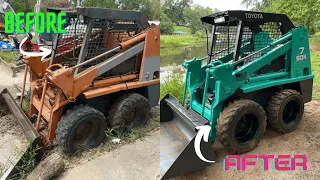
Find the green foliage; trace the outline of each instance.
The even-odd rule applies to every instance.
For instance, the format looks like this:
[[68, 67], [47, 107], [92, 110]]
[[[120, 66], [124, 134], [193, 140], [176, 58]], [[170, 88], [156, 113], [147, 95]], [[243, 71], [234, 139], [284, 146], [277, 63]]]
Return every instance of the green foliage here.
[[0, 56], [4, 61], [9, 62], [15, 61], [18, 57], [17, 51], [0, 51]]
[[22, 107], [21, 107], [24, 112], [29, 112], [30, 104], [30, 99], [24, 98], [22, 103]]
[[[21, 176], [14, 178], [9, 178], [12, 180], [17, 180], [26, 179], [29, 174], [33, 171], [36, 166], [35, 162], [38, 151], [39, 149], [40, 151], [40, 147], [38, 145], [34, 147], [31, 147], [27, 152], [27, 153], [22, 156], [21, 161], [22, 161], [21, 165], [16, 167], [19, 172], [19, 175]], [[18, 152], [21, 153], [25, 153], [23, 152]]]
[[172, 73], [167, 76], [164, 77], [164, 82], [160, 84], [160, 99], [162, 99], [166, 94], [170, 94], [174, 96], [181, 102], [182, 100], [184, 85], [183, 79], [183, 75], [179, 74], [174, 74]]
[[310, 34], [312, 34], [319, 30], [320, 30], [320, 1], [318, 0], [289, 0], [291, 1], [285, 0], [243, 0], [242, 3], [248, 7], [252, 7], [253, 10], [257, 10], [265, 12], [278, 13], [286, 14], [291, 20], [294, 24], [296, 26], [307, 26], [309, 29]]
[[161, 11], [167, 15], [173, 23], [177, 25], [181, 24], [185, 24], [185, 22], [183, 16], [183, 11], [185, 7], [189, 7], [191, 5], [192, 1], [193, 0], [163, 0], [162, 3], [161, 7]]
[[152, 16], [151, 19], [154, 20], [160, 20], [161, 11], [160, 4], [160, 0], [151, 0], [152, 8], [152, 12], [153, 12], [151, 16]]
[[165, 13], [161, 12], [160, 20], [161, 22], [161, 26], [160, 31], [161, 29], [161, 34], [169, 34], [173, 33], [174, 29], [174, 23], [171, 22], [171, 21]]
[[201, 43], [205, 41], [205, 39], [198, 36], [192, 35], [162, 35], [160, 39], [161, 48], [162, 47], [175, 47], [182, 46], [195, 45]]
[[34, 8], [35, 3], [36, 5], [36, 0], [8, 0], [5, 2], [8, 2], [11, 6], [15, 12], [30, 12], [30, 11], [32, 12]]
[[82, 4], [82, 6], [87, 7], [100, 7], [116, 9], [128, 10], [132, 10], [141, 11], [148, 20], [159, 20], [160, 12], [160, 4], [159, 0], [133, 0], [135, 1], [129, 0], [84, 0]]
[[62, 8], [67, 7], [69, 7], [73, 4], [67, 0], [45, 0], [47, 1], [42, 1], [41, 6], [40, 4], [41, 11], [46, 11], [47, 8], [50, 7]]
[[209, 15], [213, 13], [213, 11], [211, 8], [207, 7], [205, 8], [197, 4], [198, 5], [196, 5], [189, 7], [185, 7], [183, 11], [183, 16], [185, 20], [185, 22], [189, 25], [192, 34], [196, 33], [197, 31], [201, 29], [202, 25], [201, 24], [200, 18], [204, 16]]
[[105, 131], [106, 136], [107, 138], [112, 137], [116, 136], [115, 135], [114, 130], [109, 128], [108, 127]]
[[320, 34], [318, 33], [314, 35], [309, 39], [309, 43], [312, 45], [320, 46]]
[[315, 77], [314, 76], [313, 93], [313, 99], [318, 100], [320, 100], [320, 52], [311, 51], [311, 56], [312, 72], [313, 73]]
[[117, 0], [84, 0], [81, 5], [85, 7], [102, 7], [111, 8], [115, 8], [117, 9], [119, 5], [117, 2]]

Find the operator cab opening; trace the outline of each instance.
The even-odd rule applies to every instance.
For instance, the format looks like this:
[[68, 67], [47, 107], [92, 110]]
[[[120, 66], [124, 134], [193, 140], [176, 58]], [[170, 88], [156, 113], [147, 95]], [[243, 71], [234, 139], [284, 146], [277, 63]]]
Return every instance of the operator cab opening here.
[[201, 18], [202, 23], [207, 30], [211, 30], [211, 40], [207, 42], [208, 58], [207, 64], [211, 64], [215, 61], [225, 63], [236, 63], [237, 67], [248, 63], [262, 56], [272, 50], [269, 46], [270, 44], [278, 39], [292, 29], [293, 25], [289, 23], [284, 23], [285, 19], [279, 17], [272, 19], [272, 14], [266, 13], [248, 13], [245, 11], [223, 11], [225, 12], [220, 12], [207, 16]]

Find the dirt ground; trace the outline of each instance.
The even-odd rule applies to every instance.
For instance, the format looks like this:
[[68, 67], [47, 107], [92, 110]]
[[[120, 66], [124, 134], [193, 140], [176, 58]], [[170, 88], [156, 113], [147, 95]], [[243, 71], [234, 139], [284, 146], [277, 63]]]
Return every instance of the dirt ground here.
[[[16, 121], [12, 115], [9, 115], [2, 117], [1, 112], [1, 106], [0, 109], [0, 176], [12, 163], [16, 161], [20, 153], [23, 152], [26, 147], [26, 140], [17, 121]], [[0, 94], [5, 87], [14, 95], [18, 92], [14, 85], [21, 86], [23, 77], [23, 73], [17, 73], [17, 77], [13, 77], [4, 69], [0, 66], [0, 75], [1, 79], [0, 84]]]
[[310, 45], [310, 49], [315, 51], [320, 52], [320, 46]]
[[13, 116], [13, 115], [9, 114], [11, 115], [7, 115], [0, 118], [0, 177], [5, 171], [7, 169], [15, 162], [18, 160], [19, 156], [27, 147], [27, 142], [25, 137], [21, 130], [21, 129], [18, 123]]
[[307, 156], [308, 160], [308, 170], [304, 172], [300, 169], [285, 172], [281, 171], [277, 171], [272, 168], [272, 161], [269, 159], [269, 170], [262, 172], [261, 160], [257, 160], [255, 166], [248, 165], [246, 171], [236, 172], [233, 170], [223, 172], [223, 159], [227, 157], [227, 153], [221, 144], [217, 140], [213, 146], [213, 148], [217, 155], [216, 163], [202, 170], [179, 177], [173, 179], [176, 180], [210, 179], [238, 179], [243, 180], [247, 179], [282, 180], [308, 179], [313, 180], [318, 180], [320, 177], [320, 123], [320, 101], [313, 101], [306, 104], [303, 119], [297, 129], [291, 133], [283, 134], [276, 132], [269, 128], [268, 127], [264, 137], [256, 149], [250, 152], [250, 154], [272, 154], [276, 155], [283, 154], [288, 154], [292, 155], [297, 154], [303, 154]]

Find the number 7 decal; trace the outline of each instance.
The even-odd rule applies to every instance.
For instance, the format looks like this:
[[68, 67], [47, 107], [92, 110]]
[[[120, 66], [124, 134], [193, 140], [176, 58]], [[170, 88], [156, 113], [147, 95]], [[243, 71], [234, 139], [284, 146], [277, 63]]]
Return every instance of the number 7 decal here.
[[298, 48], [302, 51], [301, 52], [300, 54], [303, 54], [305, 48], [303, 47]]

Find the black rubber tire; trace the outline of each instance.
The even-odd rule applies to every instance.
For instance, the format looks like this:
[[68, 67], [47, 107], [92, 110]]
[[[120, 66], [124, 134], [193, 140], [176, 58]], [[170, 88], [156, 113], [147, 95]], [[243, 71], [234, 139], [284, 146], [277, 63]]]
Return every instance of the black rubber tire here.
[[109, 112], [108, 121], [108, 126], [112, 129], [118, 134], [121, 134], [131, 130], [134, 128], [147, 124], [148, 116], [150, 112], [151, 108], [147, 98], [139, 94], [135, 93], [128, 93], [119, 98], [112, 106]]
[[[81, 151], [87, 149], [93, 148], [99, 146], [103, 142], [105, 138], [106, 120], [105, 116], [99, 111], [89, 106], [85, 105], [78, 105], [69, 110], [63, 115], [61, 119], [58, 123], [58, 126], [56, 130], [56, 140], [66, 154], [72, 154], [78, 151]], [[81, 138], [78, 143], [76, 139], [77, 131], [81, 131], [79, 127], [86, 131], [89, 129], [87, 136], [85, 134]], [[83, 134], [85, 132], [78, 132], [79, 134]], [[87, 124], [88, 126], [83, 126]], [[86, 128], [89, 126], [90, 128]]]
[[[279, 132], [287, 133], [295, 130], [299, 124], [302, 118], [304, 110], [304, 103], [303, 99], [301, 95], [298, 91], [291, 89], [285, 89], [275, 93], [271, 98], [268, 103], [267, 111], [268, 123], [270, 127]], [[290, 113], [288, 118], [287, 115], [289, 114], [284, 114], [286, 106], [287, 107], [291, 107], [293, 109], [290, 109], [297, 112], [293, 113]], [[285, 121], [289, 120], [289, 122]], [[289, 118], [291, 119], [286, 119]]]
[[[216, 127], [216, 133], [217, 137], [221, 143], [230, 153], [239, 154], [245, 153], [251, 151], [257, 146], [265, 132], [266, 131], [267, 119], [265, 112], [262, 106], [257, 103], [253, 101], [244, 99], [239, 99], [241, 100], [236, 100], [223, 109], [223, 110], [220, 114]], [[248, 139], [242, 142], [237, 139], [236, 134], [236, 128], [239, 121], [248, 116], [250, 119], [250, 127], [248, 131], [244, 137], [248, 134]], [[253, 132], [249, 132], [252, 128]]]

